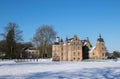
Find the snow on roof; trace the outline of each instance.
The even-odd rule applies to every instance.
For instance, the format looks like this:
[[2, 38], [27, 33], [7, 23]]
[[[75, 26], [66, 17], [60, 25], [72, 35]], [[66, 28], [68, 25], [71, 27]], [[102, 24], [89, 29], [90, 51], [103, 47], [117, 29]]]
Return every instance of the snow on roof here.
[[87, 42], [84, 42], [84, 46], [87, 45]]
[[93, 47], [92, 47], [90, 51], [88, 52], [90, 53], [94, 51], [92, 50], [94, 50], [96, 46], [95, 46]]

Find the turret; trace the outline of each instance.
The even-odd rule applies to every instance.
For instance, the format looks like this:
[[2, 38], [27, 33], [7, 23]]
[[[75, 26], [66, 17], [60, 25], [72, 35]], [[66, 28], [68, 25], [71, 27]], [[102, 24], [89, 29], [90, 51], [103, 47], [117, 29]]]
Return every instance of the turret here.
[[101, 38], [101, 34], [99, 34], [99, 38], [96, 40], [99, 42], [104, 42], [103, 38]]
[[60, 38], [58, 37], [57, 36], [55, 42], [60, 42]]
[[98, 37], [96, 45], [92, 50], [91, 48], [90, 54], [90, 58], [100, 59], [104, 59], [106, 56], [105, 57], [106, 49], [105, 44], [103, 39], [99, 33], [99, 39]]

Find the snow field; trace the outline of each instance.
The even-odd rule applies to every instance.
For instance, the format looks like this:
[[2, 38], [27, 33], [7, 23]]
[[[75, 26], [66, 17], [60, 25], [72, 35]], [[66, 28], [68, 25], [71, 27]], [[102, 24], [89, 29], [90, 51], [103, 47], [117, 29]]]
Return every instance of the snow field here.
[[17, 63], [13, 61], [0, 61], [0, 79], [120, 79], [120, 62], [116, 62], [112, 61], [108, 62], [109, 61], [105, 62], [53, 62], [50, 60], [40, 60], [37, 62], [17, 62]]

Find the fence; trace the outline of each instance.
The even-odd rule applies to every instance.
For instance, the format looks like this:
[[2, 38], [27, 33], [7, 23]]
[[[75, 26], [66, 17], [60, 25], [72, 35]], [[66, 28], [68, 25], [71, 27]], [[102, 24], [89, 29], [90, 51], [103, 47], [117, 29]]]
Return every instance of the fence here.
[[42, 62], [45, 61], [43, 62], [48, 61], [52, 61], [52, 59], [50, 58], [48, 59], [0, 59], [0, 62], [8, 61], [21, 62]]

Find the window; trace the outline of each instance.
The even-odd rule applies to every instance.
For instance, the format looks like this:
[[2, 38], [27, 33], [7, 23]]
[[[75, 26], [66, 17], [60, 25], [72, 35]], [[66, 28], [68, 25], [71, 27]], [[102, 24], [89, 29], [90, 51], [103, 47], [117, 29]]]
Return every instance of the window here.
[[94, 56], [94, 53], [93, 54]]
[[60, 54], [63, 56], [63, 53]]
[[75, 41], [74, 44], [75, 46]]
[[75, 52], [73, 54], [75, 57]]
[[62, 50], [63, 52], [63, 47], [61, 48]]
[[73, 50], [75, 50], [75, 46], [73, 46]]
[[103, 50], [104, 50], [103, 46], [102, 49]]
[[104, 53], [102, 53], [102, 56], [104, 56]]
[[77, 59], [80, 60], [80, 58]]
[[78, 57], [80, 54], [80, 52], [78, 52]]
[[75, 61], [75, 58], [74, 59]]
[[80, 47], [78, 45], [78, 50], [80, 50]]

